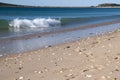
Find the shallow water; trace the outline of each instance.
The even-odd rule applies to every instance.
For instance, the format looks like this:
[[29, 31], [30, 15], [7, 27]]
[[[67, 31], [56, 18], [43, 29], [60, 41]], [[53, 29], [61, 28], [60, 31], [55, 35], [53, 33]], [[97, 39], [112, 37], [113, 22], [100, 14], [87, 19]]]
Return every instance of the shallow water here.
[[116, 23], [118, 24], [114, 24], [103, 26], [92, 28], [85, 29], [83, 30], [79, 30], [68, 32], [66, 32], [58, 34], [49, 35], [38, 38], [34, 38], [25, 40], [26, 39], [22, 40], [17, 40], [10, 42], [1, 43], [0, 46], [0, 54], [5, 55], [7, 54], [20, 53], [28, 51], [36, 50], [50, 45], [55, 45], [68, 42], [73, 41], [75, 41], [86, 37], [93, 36], [100, 34], [101, 34], [115, 30], [119, 28], [120, 28], [120, 23]]

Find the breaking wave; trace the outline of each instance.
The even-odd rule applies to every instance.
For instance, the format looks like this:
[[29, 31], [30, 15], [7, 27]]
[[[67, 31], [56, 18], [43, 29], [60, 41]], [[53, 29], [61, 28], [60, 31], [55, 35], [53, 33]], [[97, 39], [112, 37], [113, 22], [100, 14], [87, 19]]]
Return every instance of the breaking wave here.
[[37, 18], [32, 20], [28, 19], [15, 19], [9, 23], [9, 26], [16, 28], [33, 28], [46, 27], [53, 27], [60, 26], [61, 22], [61, 21], [57, 19], [47, 18], [49, 19], [41, 18]]

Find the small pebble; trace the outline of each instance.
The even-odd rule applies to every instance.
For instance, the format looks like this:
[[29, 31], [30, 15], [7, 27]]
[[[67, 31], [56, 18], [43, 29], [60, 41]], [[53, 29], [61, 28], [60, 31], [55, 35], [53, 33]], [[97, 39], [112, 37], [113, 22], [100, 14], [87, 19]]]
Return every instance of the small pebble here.
[[84, 72], [88, 71], [90, 70], [86, 69], [84, 70], [82, 71]]
[[70, 56], [73, 54], [68, 54]]
[[39, 71], [34, 71], [34, 73], [37, 73]]
[[107, 77], [103, 76], [100, 78], [104, 79]]
[[41, 71], [39, 71], [38, 74], [41, 74]]
[[107, 80], [105, 76], [101, 76], [100, 78], [94, 80]]
[[88, 34], [93, 35], [95, 33], [90, 33]]
[[119, 58], [117, 57], [113, 58], [116, 60]]
[[74, 74], [69, 74], [66, 76], [72, 76]]
[[72, 72], [74, 70], [71, 69], [68, 71]]
[[52, 47], [51, 45], [47, 45], [49, 46], [45, 46], [45, 48]]
[[103, 45], [102, 47], [104, 48], [106, 46]]
[[52, 55], [55, 55], [55, 53], [52, 53]]
[[20, 70], [24, 67], [19, 67], [19, 71]]
[[39, 39], [41, 36], [38, 36]]
[[80, 52], [81, 50], [78, 48], [75, 49], [76, 52]]
[[48, 47], [53, 47], [50, 45], [48, 45]]
[[108, 76], [106, 77], [110, 79], [112, 77]]
[[60, 71], [60, 73], [63, 73], [63, 71]]
[[103, 70], [104, 68], [104, 66], [102, 65], [96, 65], [94, 68], [98, 70]]
[[112, 79], [115, 80], [117, 80], [117, 78]]
[[86, 51], [86, 49], [84, 48], [82, 48], [81, 51]]
[[115, 69], [115, 71], [120, 71], [117, 69]]
[[67, 46], [67, 48], [70, 48], [70, 46]]
[[24, 79], [23, 78], [23, 76], [19, 77], [20, 80]]
[[111, 40], [109, 37], [108, 40]]
[[38, 60], [41, 60], [39, 57]]
[[91, 75], [86, 75], [86, 77], [91, 78], [93, 76]]

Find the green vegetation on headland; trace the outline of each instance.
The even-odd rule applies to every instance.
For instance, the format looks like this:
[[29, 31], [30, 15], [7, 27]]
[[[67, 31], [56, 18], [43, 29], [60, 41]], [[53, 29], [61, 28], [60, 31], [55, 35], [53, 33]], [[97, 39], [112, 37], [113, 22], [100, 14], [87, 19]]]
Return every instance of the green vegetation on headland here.
[[25, 8], [29, 7], [27, 8], [31, 7], [36, 8], [41, 7], [54, 8], [65, 8], [63, 7], [68, 8], [120, 8], [120, 4], [110, 3], [106, 3], [100, 4], [97, 6], [88, 6], [84, 7], [78, 6], [34, 6], [24, 5], [20, 5], [14, 4], [4, 3], [0, 2], [0, 7], [27, 7]]
[[103, 7], [112, 8], [118, 8], [116, 7], [120, 8], [120, 4], [110, 3], [103, 3], [105, 4], [100, 4], [97, 6], [95, 7], [102, 7], [105, 8]]
[[0, 7], [19, 7], [32, 8], [91, 8], [88, 6], [84, 7], [74, 6], [76, 7], [72, 6], [36, 6], [24, 5], [20, 5], [14, 4], [4, 3], [0, 2]]
[[14, 4], [4, 3], [0, 2], [0, 7], [39, 7], [37, 6], [32, 6], [22, 5], [18, 5]]

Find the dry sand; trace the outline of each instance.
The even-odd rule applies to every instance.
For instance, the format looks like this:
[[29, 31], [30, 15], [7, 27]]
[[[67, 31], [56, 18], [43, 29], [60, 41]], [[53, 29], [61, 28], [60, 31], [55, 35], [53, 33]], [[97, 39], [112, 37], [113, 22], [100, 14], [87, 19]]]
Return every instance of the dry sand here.
[[106, 34], [88, 38], [77, 41], [59, 45], [41, 49], [39, 50], [21, 54], [13, 55], [5, 57], [0, 57], [0, 80], [120, 80], [120, 30], [117, 30], [117, 31]]

